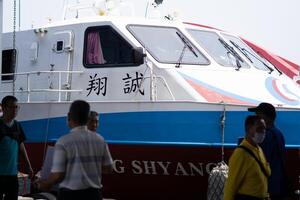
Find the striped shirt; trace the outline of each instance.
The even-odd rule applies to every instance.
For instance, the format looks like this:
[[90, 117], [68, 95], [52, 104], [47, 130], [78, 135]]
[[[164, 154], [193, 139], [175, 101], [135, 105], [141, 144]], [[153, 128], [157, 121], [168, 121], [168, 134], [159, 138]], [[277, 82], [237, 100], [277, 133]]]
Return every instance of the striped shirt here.
[[95, 133], [88, 130], [86, 126], [79, 126], [72, 129], [70, 133], [60, 138], [59, 139], [56, 144], [55, 147], [51, 172], [65, 172], [65, 177], [58, 187], [74, 190], [79, 190], [89, 188], [101, 188], [102, 166], [112, 165], [113, 162], [107, 145], [105, 142], [103, 137]]

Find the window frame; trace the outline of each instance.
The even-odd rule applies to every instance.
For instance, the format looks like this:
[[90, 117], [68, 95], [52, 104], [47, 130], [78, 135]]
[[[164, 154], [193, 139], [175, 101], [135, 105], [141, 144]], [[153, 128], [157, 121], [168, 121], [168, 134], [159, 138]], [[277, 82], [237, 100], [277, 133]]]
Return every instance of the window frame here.
[[108, 68], [127, 67], [135, 67], [140, 66], [140, 65], [133, 63], [135, 62], [127, 63], [123, 63], [105, 64], [87, 64], [86, 56], [87, 46], [87, 37], [89, 32], [95, 31], [103, 29], [110, 29], [117, 37], [119, 39], [124, 42], [129, 46], [131, 47], [132, 53], [131, 60], [133, 61], [133, 54], [135, 47], [131, 44], [119, 33], [115, 29], [115, 28], [109, 25], [102, 25], [100, 26], [93, 26], [86, 28], [85, 32], [84, 33], [83, 53], [83, 58], [82, 63], [83, 61], [83, 66], [88, 69], [99, 68]]
[[[255, 60], [255, 62], [253, 61], [252, 62], [248, 60], [251, 64], [251, 66], [252, 66], [257, 69], [263, 71], [267, 72], [271, 70], [264, 66], [263, 62], [268, 65], [268, 66], [274, 70], [275, 70], [273, 64], [271, 63], [263, 57], [257, 53], [247, 44], [238, 36], [233, 35], [228, 33], [221, 33], [222, 36], [227, 40], [228, 40], [228, 43], [232, 43], [229, 41], [232, 41], [232, 38], [238, 39], [242, 44], [243, 46], [239, 45], [241, 44], [236, 44], [244, 49], [246, 46], [246, 51], [248, 51], [251, 53], [246, 52], [246, 53], [249, 57], [250, 54], [250, 58], [251, 60]], [[240, 49], [236, 48], [234, 45], [232, 45], [235, 50], [242, 54], [243, 54]], [[262, 67], [258, 67], [256, 64], [256, 62], [259, 62]], [[232, 42], [236, 43], [235, 41]], [[245, 55], [242, 56], [246, 57]], [[247, 57], [246, 59], [248, 59]], [[272, 66], [269, 66], [270, 65]]]
[[[191, 32], [196, 31], [194, 32], [198, 31], [201, 32], [212, 33], [216, 35], [220, 38], [224, 40], [227, 44], [231, 46], [232, 45], [227, 42], [226, 38], [224, 39], [223, 35], [218, 33], [214, 31], [208, 30], [201, 30], [193, 28], [188, 28], [186, 29], [191, 36], [212, 58], [217, 64], [223, 67], [228, 68], [235, 68], [238, 66], [230, 65], [225, 65], [219, 62], [218, 58], [217, 60], [216, 58], [212, 52], [207, 49], [205, 45], [204, 45], [199, 42], [198, 41]], [[235, 48], [234, 49], [239, 56], [243, 59], [243, 61], [246, 65], [241, 67], [241, 69], [250, 69], [251, 67], [251, 65], [247, 62], [245, 58], [238, 53]], [[224, 48], [226, 51], [226, 48], [225, 47], [221, 47]]]
[[[132, 26], [149, 27], [167, 28], [172, 28], [177, 30], [184, 38], [188, 40], [188, 41], [192, 46], [195, 50], [196, 49], [199, 54], [201, 54], [202, 57], [206, 59], [207, 63], [203, 64], [195, 63], [185, 63], [183, 62], [180, 64], [184, 65], [188, 65], [199, 66], [197, 65], [204, 66], [209, 66], [211, 63], [210, 59], [205, 56], [202, 52], [202, 51], [197, 48], [194, 43], [189, 40], [186, 36], [186, 35], [182, 33], [182, 32], [178, 27], [168, 26], [158, 26], [139, 24], [128, 24], [126, 27], [127, 29], [132, 35], [140, 44], [144, 46], [144, 43], [138, 38], [134, 32], [130, 27]], [[157, 57], [156, 56], [150, 49], [146, 49], [157, 62], [164, 64], [177, 64], [177, 62], [168, 62], [162, 61]]]

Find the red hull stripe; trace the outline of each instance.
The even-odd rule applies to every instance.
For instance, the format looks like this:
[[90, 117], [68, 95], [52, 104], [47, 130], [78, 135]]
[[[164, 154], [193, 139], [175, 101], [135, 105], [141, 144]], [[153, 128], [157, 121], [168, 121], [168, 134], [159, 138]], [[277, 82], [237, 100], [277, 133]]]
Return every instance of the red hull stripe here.
[[229, 103], [234, 103], [239, 104], [248, 105], [251, 103], [242, 101], [241, 100], [230, 97], [216, 92], [206, 88], [198, 84], [197, 84], [190, 80], [185, 80], [204, 98], [209, 102], [221, 102], [223, 101]]

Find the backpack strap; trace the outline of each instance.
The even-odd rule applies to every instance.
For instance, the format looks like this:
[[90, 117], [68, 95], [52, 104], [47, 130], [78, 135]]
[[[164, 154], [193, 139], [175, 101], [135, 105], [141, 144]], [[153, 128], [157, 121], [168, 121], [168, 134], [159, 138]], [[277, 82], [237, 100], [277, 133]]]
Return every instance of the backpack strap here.
[[241, 145], [239, 145], [238, 148], [240, 148], [244, 150], [250, 154], [256, 161], [259, 165], [261, 169], [261, 170], [266, 177], [268, 178], [268, 172], [267, 174], [266, 170], [263, 165], [258, 159], [255, 155], [250, 149], [245, 146]]

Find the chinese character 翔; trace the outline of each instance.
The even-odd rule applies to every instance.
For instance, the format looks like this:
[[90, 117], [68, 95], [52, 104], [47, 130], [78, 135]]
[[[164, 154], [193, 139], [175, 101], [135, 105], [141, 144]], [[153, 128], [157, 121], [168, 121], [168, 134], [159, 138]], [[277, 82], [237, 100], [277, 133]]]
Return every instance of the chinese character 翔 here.
[[98, 74], [93, 75], [95, 76], [90, 76], [89, 85], [88, 83], [88, 88], [85, 90], [89, 90], [88, 91], [87, 97], [88, 96], [90, 95], [92, 91], [96, 93], [98, 96], [100, 93], [104, 96], [106, 95], [107, 79], [107, 77], [97, 77]]

